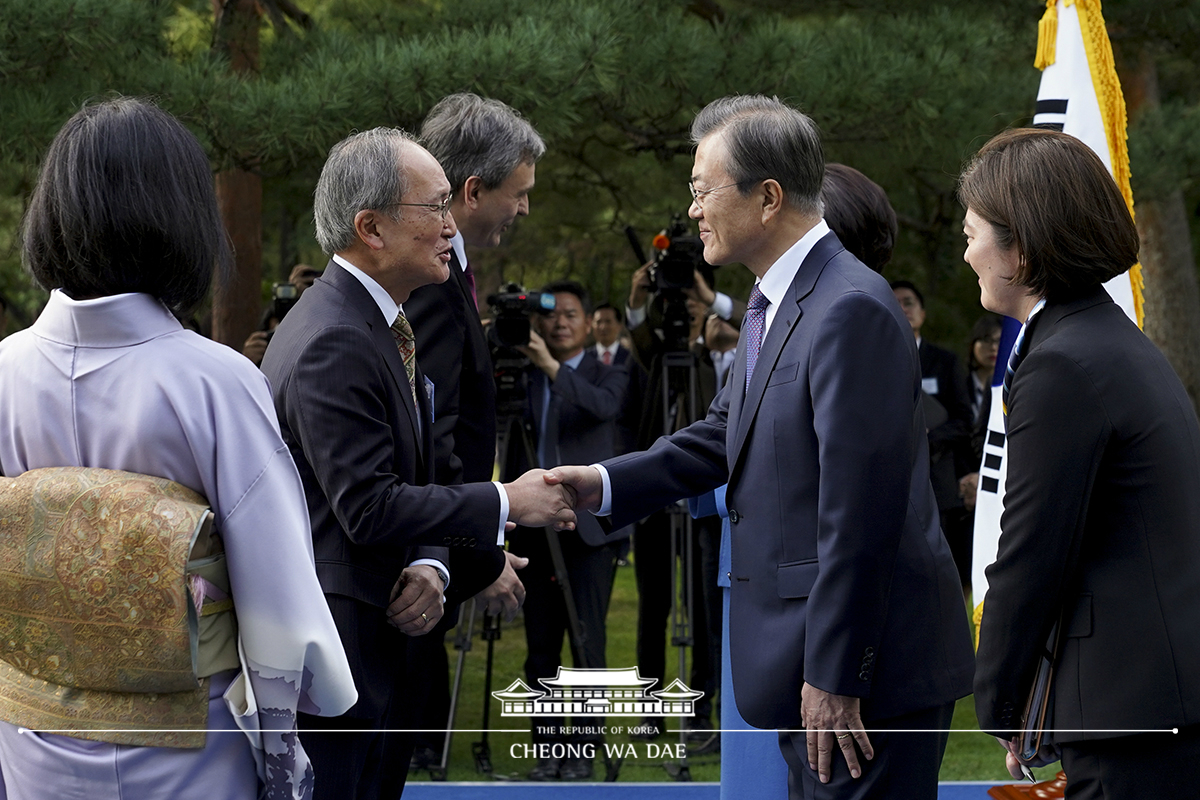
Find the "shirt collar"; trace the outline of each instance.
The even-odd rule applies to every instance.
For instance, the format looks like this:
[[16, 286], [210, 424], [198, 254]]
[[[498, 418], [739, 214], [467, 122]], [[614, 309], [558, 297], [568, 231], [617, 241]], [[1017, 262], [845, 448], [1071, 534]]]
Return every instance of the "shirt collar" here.
[[374, 279], [339, 255], [336, 254], [331, 258], [363, 285], [379, 308], [385, 322], [390, 326], [402, 311], [402, 306], [394, 301], [388, 292]]
[[51, 292], [46, 306], [31, 328], [35, 334], [48, 340], [71, 346], [103, 348], [129, 346], [182, 330], [182, 326], [161, 301], [151, 295], [142, 293], [125, 293], [87, 300], [74, 300], [58, 288]]
[[759, 289], [772, 306], [777, 306], [784, 299], [802, 264], [815, 244], [831, 231], [826, 223], [822, 218], [793, 245], [773, 263], [758, 283]]
[[573, 369], [577, 369], [580, 363], [583, 359], [586, 353], [586, 347], [574, 356], [560, 363]]
[[458, 259], [461, 268], [465, 273], [468, 263], [465, 252], [465, 243], [460, 230], [450, 240], [452, 248]]

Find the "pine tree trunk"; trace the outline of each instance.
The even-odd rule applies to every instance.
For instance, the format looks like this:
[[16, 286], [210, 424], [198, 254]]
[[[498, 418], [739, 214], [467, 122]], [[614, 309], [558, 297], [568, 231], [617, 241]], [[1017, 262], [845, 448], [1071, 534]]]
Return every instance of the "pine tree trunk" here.
[[[1165, 195], [1139, 200], [1135, 194], [1135, 217], [1141, 241], [1140, 259], [1144, 280], [1144, 331], [1166, 356], [1180, 378], [1196, 409], [1200, 414], [1200, 288], [1182, 191], [1176, 190]], [[1130, 119], [1159, 105], [1157, 70], [1153, 49], [1142, 44], [1130, 69], [1120, 70]]]
[[[214, 288], [212, 338], [240, 351], [246, 338], [258, 327], [261, 310], [262, 250], [262, 181], [259, 175], [245, 170], [231, 169], [216, 174], [215, 184], [220, 211], [234, 250], [234, 272], [228, 284]], [[212, 0], [217, 22], [214, 47], [228, 56], [234, 73], [255, 74], [258, 68], [260, 11], [256, 0]]]

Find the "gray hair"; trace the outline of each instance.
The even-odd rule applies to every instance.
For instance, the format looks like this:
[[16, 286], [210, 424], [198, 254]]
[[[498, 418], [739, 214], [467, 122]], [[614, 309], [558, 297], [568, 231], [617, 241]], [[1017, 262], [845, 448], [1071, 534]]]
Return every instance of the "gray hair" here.
[[710, 135], [723, 134], [727, 152], [726, 170], [745, 196], [760, 181], [773, 178], [780, 184], [789, 202], [803, 213], [820, 214], [822, 210], [820, 195], [824, 174], [824, 155], [817, 126], [809, 117], [775, 98], [758, 95], [732, 95], [713, 101], [698, 114], [692, 126], [692, 142], [697, 145]]
[[459, 93], [445, 97], [433, 107], [421, 127], [421, 141], [442, 166], [453, 191], [459, 192], [469, 177], [478, 175], [487, 189], [495, 189], [522, 163], [535, 164], [543, 155], [546, 148], [543, 140], [528, 121], [515, 110], [498, 100], [482, 98], [472, 93]]
[[352, 245], [356, 237], [354, 218], [359, 211], [369, 209], [396, 212], [409, 183], [403, 167], [403, 153], [407, 142], [415, 144], [415, 137], [399, 128], [378, 128], [354, 134], [333, 146], [321, 173], [314, 194], [314, 212], [317, 241], [325, 253], [330, 255], [344, 250]]

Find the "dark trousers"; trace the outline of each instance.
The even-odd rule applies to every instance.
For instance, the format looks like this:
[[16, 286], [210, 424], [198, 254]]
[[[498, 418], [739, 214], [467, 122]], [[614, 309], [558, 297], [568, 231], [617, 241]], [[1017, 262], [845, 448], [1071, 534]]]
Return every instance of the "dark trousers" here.
[[[862, 772], [860, 779], [852, 778], [840, 750], [833, 751], [830, 782], [822, 785], [816, 771], [809, 767], [804, 730], [780, 733], [780, 748], [788, 767], [788, 800], [936, 800], [938, 793], [938, 775], [947, 742], [954, 704], [949, 703], [939, 707], [919, 711], [886, 720], [875, 720], [865, 724], [875, 757], [868, 762], [859, 750], [858, 759]], [[888, 730], [914, 730], [927, 732], [889, 734]]]
[[[671, 548], [670, 517], [666, 512], [657, 512], [636, 526], [633, 543], [635, 572], [638, 591], [638, 610], [636, 654], [641, 677], [658, 679], [655, 690], [665, 688], [666, 635], [672, 602], [671, 562], [675, 555]], [[689, 687], [704, 692], [704, 697], [695, 703], [697, 720], [710, 719], [712, 712], [712, 700], [720, 684], [721, 594], [716, 582], [719, 559], [720, 522], [717, 517], [693, 520], [693, 543], [691, 554], [693, 568], [692, 617], [693, 650]]]
[[[510, 536], [511, 552], [529, 558], [529, 565], [519, 573], [526, 590], [524, 613], [527, 653], [525, 664], [526, 682], [533, 688], [542, 688], [537, 679], [555, 677], [562, 662], [562, 648], [569, 626], [565, 600], [555, 573], [545, 533], [542, 529], [519, 528]], [[575, 667], [606, 668], [606, 618], [613, 584], [618, 543], [610, 543], [597, 547], [586, 544], [575, 531], [556, 534], [561, 545], [568, 578], [584, 641], [582, 647], [574, 639], [570, 643]], [[538, 717], [531, 720], [535, 730], [534, 741], [545, 741], [556, 737], [536, 734], [536, 727], [556, 727], [564, 724], [561, 718]]]
[[1067, 777], [1066, 798], [1072, 800], [1182, 800], [1200, 797], [1200, 725], [1180, 729], [1180, 734], [1150, 733], [1093, 741], [1064, 744], [1062, 748], [1062, 764]]
[[443, 748], [450, 704], [449, 665], [445, 641], [448, 632], [453, 633], [455, 625], [449, 625], [448, 613], [434, 630], [425, 635], [410, 638], [408, 642], [406, 672], [410, 676], [406, 702], [402, 711], [400, 728], [413, 730], [414, 747], [427, 747], [440, 756]]
[[297, 720], [300, 738], [314, 769], [314, 800], [398, 800], [404, 787], [413, 749], [411, 735], [386, 732], [403, 728], [404, 705], [410, 693], [405, 666], [405, 654], [408, 638], [387, 623], [384, 611], [339, 595], [326, 595], [346, 648], [360, 699], [347, 715], [329, 718], [300, 713]]

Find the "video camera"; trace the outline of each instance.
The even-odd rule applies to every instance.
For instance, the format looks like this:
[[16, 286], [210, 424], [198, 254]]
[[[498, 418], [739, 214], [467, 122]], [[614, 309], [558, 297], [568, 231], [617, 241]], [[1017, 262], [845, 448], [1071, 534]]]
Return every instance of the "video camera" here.
[[299, 297], [298, 287], [290, 283], [275, 283], [272, 288], [272, 298], [271, 315], [277, 322], [281, 322], [285, 316], [296, 303]]
[[[680, 214], [675, 214], [667, 228], [654, 237], [655, 256], [649, 271], [651, 288], [662, 308], [662, 318], [659, 330], [664, 348], [667, 352], [682, 352], [688, 350], [691, 319], [686, 304], [686, 291], [695, 285], [695, 274], [698, 269], [707, 274], [710, 269], [703, 257], [703, 244], [698, 236], [691, 234], [688, 224]], [[630, 225], [625, 231], [640, 265], [646, 263], [646, 258], [636, 234]]]
[[492, 308], [495, 315], [491, 330], [497, 344], [508, 347], [528, 345], [530, 339], [530, 314], [535, 313], [545, 314], [555, 309], [555, 298], [553, 294], [538, 292], [527, 292], [515, 284], [507, 284], [501, 293], [488, 296], [487, 301]]
[[653, 244], [656, 250], [655, 260], [649, 271], [650, 278], [654, 291], [661, 293], [667, 291], [691, 289], [695, 283], [694, 276], [696, 270], [705, 264], [703, 257], [703, 244], [698, 236], [691, 234], [689, 227], [680, 215], [675, 215], [668, 227], [654, 237]]

